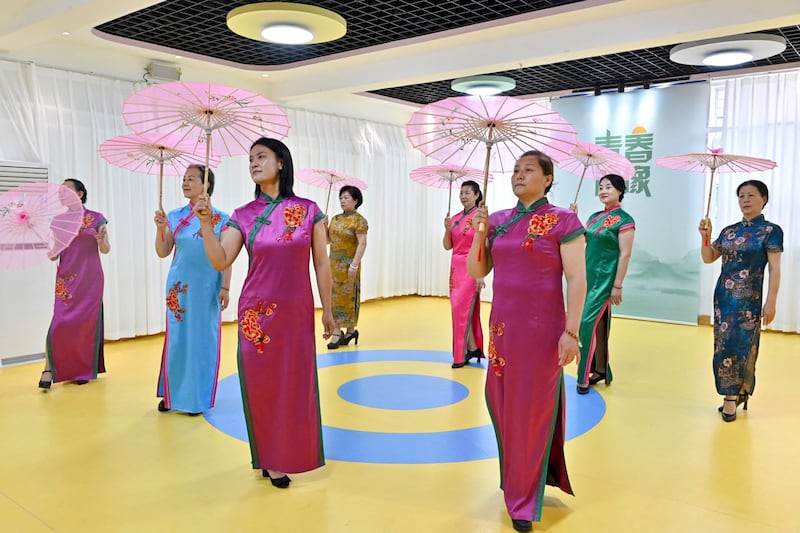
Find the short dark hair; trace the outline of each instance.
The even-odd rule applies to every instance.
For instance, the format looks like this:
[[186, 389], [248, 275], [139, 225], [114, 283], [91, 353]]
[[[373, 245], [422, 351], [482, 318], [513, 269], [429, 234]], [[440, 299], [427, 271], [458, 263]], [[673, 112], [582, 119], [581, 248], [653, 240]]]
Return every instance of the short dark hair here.
[[88, 193], [86, 188], [84, 184], [79, 180], [75, 178], [68, 178], [64, 180], [64, 183], [69, 182], [73, 183], [77, 191], [83, 193], [81, 200], [84, 205], [87, 200]]
[[[294, 177], [293, 170], [293, 163], [291, 153], [288, 147], [279, 140], [271, 138], [261, 137], [252, 143], [250, 150], [259, 145], [263, 146], [271, 150], [282, 163], [282, 167], [279, 174], [279, 192], [280, 196], [286, 198], [295, 196], [293, 190]], [[255, 198], [259, 197], [261, 193], [260, 185], [256, 184], [255, 189]]]
[[471, 187], [473, 193], [477, 195], [475, 205], [478, 206], [482, 202], [483, 196], [478, 183], [472, 180], [467, 180], [461, 183], [461, 187], [467, 186]]
[[[553, 171], [554, 167], [552, 159], [546, 154], [537, 150], [531, 150], [525, 152], [519, 156], [518, 160], [527, 156], [533, 156], [537, 158], [544, 175], [553, 175]], [[545, 189], [545, 194], [549, 193], [554, 181], [552, 181]]]
[[615, 174], [607, 174], [600, 178], [598, 184], [604, 180], [608, 180], [613, 187], [620, 192], [619, 201], [623, 201], [624, 194], [626, 191], [626, 184], [624, 179], [622, 176]]
[[[213, 193], [215, 184], [215, 176], [213, 171], [208, 167], [208, 186], [207, 193], [210, 197]], [[187, 171], [193, 168], [199, 170], [201, 177], [201, 183], [204, 183], [205, 177], [205, 173], [206, 169], [205, 165], [197, 164], [189, 164], [186, 169]]]
[[339, 191], [339, 197], [340, 199], [343, 193], [347, 193], [356, 201], [355, 210], [363, 204], [363, 196], [361, 190], [357, 187], [350, 185], [344, 185]]
[[738, 185], [736, 192], [737, 198], [739, 194], [742, 187], [747, 186], [752, 186], [756, 188], [764, 199], [764, 206], [768, 203], [769, 193], [767, 185], [763, 181], [752, 179], [754, 180], [748, 180]]

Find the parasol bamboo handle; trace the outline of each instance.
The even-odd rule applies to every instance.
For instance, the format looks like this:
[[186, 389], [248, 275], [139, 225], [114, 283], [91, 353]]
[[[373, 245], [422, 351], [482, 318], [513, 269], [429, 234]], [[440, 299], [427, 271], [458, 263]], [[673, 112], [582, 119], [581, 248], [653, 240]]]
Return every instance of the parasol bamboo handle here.
[[[163, 148], [161, 148], [161, 159], [159, 159], [159, 194], [158, 198], [159, 210], [163, 212]], [[165, 242], [165, 236], [163, 227], [161, 227], [160, 230], [161, 243]]]
[[[486, 149], [486, 154], [484, 168], [483, 196], [484, 198], [482, 203], [485, 207], [488, 194], [487, 188], [488, 186], [488, 178], [490, 158], [493, 143], [492, 140], [493, 128], [490, 128]], [[487, 230], [482, 222], [478, 224], [477, 232], [483, 233]]]
[[453, 181], [452, 178], [452, 171], [450, 171], [449, 189], [448, 198], [448, 202], [447, 215], [449, 218], [451, 211], [452, 188]]
[[577, 203], [579, 192], [581, 188], [582, 183], [584, 179], [585, 174], [588, 168], [588, 167], [584, 166], [584, 169], [581, 175], [573, 203], [577, 205]]
[[[713, 166], [711, 169], [711, 177], [709, 187], [707, 202], [707, 206], [704, 219], [703, 220], [703, 227], [708, 229], [710, 221], [709, 217], [710, 209], [710, 205], [713, 192], [713, 188], [715, 168]], [[710, 235], [707, 234], [704, 239], [704, 246], [709, 246], [710, 242]]]
[[[484, 168], [484, 178], [483, 189], [484, 199], [482, 203], [486, 207], [486, 199], [488, 196], [488, 177], [491, 151], [492, 147], [492, 137], [494, 129], [490, 127], [486, 147], [486, 154]], [[478, 222], [477, 232], [481, 235], [485, 233], [486, 229], [484, 222]], [[480, 262], [482, 259], [483, 241], [485, 240], [482, 236], [481, 239], [480, 246], [478, 250], [477, 260]]]
[[[211, 141], [211, 131], [209, 128], [206, 132], [206, 143], [204, 173], [203, 187], [204, 195], [208, 195], [208, 182], [209, 168]], [[200, 213], [204, 215], [208, 214], [208, 210], [201, 210]]]
[[328, 213], [330, 196], [331, 194], [332, 186], [333, 182], [331, 180], [329, 183], [329, 188], [326, 200], [326, 205], [325, 214], [327, 215]]

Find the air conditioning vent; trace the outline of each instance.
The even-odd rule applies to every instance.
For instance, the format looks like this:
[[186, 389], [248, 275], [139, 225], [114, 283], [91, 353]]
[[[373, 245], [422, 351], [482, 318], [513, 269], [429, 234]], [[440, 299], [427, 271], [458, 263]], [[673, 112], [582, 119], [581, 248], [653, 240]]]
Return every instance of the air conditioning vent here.
[[49, 166], [35, 163], [7, 161], [0, 161], [0, 194], [21, 185], [28, 183], [48, 182], [49, 170]]

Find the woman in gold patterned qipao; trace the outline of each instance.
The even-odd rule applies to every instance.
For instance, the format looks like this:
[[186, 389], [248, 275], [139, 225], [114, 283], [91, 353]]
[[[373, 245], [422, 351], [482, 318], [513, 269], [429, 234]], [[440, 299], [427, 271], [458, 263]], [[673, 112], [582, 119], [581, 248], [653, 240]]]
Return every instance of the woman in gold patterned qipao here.
[[348, 185], [341, 188], [339, 192], [340, 205], [343, 212], [333, 217], [328, 226], [328, 241], [330, 245], [329, 256], [333, 281], [332, 292], [332, 312], [339, 332], [333, 334], [327, 346], [330, 349], [336, 349], [340, 346], [349, 344], [352, 339], [358, 344], [359, 333], [357, 327], [360, 305], [360, 263], [367, 245], [368, 222], [357, 210], [363, 203], [362, 193], [357, 187]]

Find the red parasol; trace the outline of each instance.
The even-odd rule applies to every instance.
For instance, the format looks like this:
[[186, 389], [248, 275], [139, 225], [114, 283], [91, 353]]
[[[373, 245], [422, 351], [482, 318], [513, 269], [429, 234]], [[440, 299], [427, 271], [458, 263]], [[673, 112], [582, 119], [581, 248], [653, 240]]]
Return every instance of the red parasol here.
[[61, 253], [77, 235], [82, 225], [84, 209], [80, 198], [68, 187], [52, 183], [28, 183], [10, 190], [0, 196], [0, 268], [6, 269], [23, 268], [33, 266]]
[[577, 203], [578, 195], [584, 178], [587, 174], [593, 181], [598, 181], [607, 174], [616, 174], [629, 181], [635, 173], [635, 167], [627, 158], [614, 151], [602, 146], [587, 142], [578, 141], [570, 156], [556, 163], [560, 169], [580, 177], [573, 204]]
[[[676, 170], [705, 172], [710, 169], [711, 173], [707, 204], [704, 220], [704, 224], [708, 223], [715, 171], [724, 172], [751, 172], [769, 170], [777, 166], [776, 162], [766, 159], [729, 154], [724, 154], [722, 148], [712, 149], [707, 153], [691, 153], [680, 155], [660, 157], [655, 160], [657, 165]], [[703, 243], [708, 246], [708, 242]]]
[[[489, 170], [504, 173], [511, 172], [519, 155], [528, 150], [540, 150], [556, 161], [569, 156], [578, 140], [573, 125], [556, 112], [530, 101], [506, 96], [464, 96], [450, 98], [429, 104], [414, 113], [407, 124], [407, 137], [413, 146], [425, 154], [443, 163], [474, 167], [484, 165], [484, 195], [488, 181]], [[486, 228], [478, 227], [478, 231], [483, 232]]]
[[[432, 165], [418, 168], [413, 170], [409, 175], [410, 179], [419, 183], [436, 188], [449, 188], [450, 190], [448, 197], [448, 207], [447, 212], [449, 217], [451, 204], [452, 188], [454, 184], [460, 184], [468, 180], [478, 180], [484, 178], [484, 171], [475, 168], [463, 167], [452, 164], [445, 165]], [[487, 181], [492, 181], [493, 177], [490, 173]]]
[[173, 134], [194, 144], [195, 148], [190, 153], [202, 153], [200, 147], [204, 145], [206, 169], [210, 163], [212, 142], [216, 151], [223, 155], [247, 155], [253, 140], [263, 136], [280, 140], [286, 137], [289, 129], [288, 118], [278, 105], [262, 95], [241, 89], [209, 83], [187, 82], [173, 82], [152, 85], [133, 94], [124, 101], [122, 114], [127, 125], [137, 133], [158, 132], [164, 134]]
[[327, 213], [331, 191], [334, 187], [338, 190], [347, 185], [355, 186], [362, 190], [366, 190], [368, 187], [366, 183], [359, 179], [339, 172], [334, 170], [310, 169], [303, 169], [295, 172], [295, 177], [299, 180], [314, 186], [328, 189], [325, 212]]

